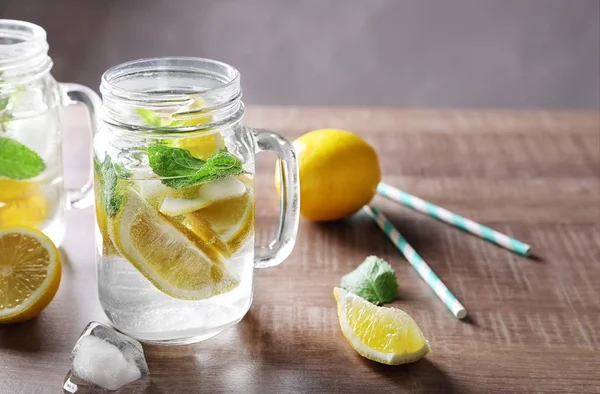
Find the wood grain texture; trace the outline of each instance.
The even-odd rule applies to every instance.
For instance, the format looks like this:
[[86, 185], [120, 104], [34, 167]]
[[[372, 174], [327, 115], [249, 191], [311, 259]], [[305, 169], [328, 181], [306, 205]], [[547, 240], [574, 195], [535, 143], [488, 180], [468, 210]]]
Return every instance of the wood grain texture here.
[[[526, 259], [377, 196], [374, 201], [468, 309], [471, 318], [461, 323], [451, 315], [369, 218], [358, 216], [337, 223], [319, 224], [302, 221], [297, 245], [291, 257], [280, 266], [257, 272], [255, 303], [241, 323], [205, 343], [178, 347], [145, 346], [152, 378], [151, 393], [221, 392], [244, 393], [360, 393], [383, 392], [440, 393], [600, 393], [600, 150], [600, 118], [597, 112], [513, 111], [409, 111], [390, 109], [256, 108], [248, 110], [247, 125], [270, 128], [292, 138], [311, 129], [326, 127], [348, 128], [362, 135], [379, 151], [385, 182], [532, 244], [536, 259]], [[89, 320], [107, 321], [97, 302], [93, 256], [93, 213], [91, 209], [68, 213], [67, 239], [62, 251], [66, 261], [60, 291], [48, 309], [34, 321], [0, 328], [0, 393], [57, 393], [67, 370], [70, 350], [83, 327]], [[331, 288], [370, 253], [390, 261], [400, 279], [399, 298], [393, 304], [409, 312], [419, 324], [434, 350], [426, 359], [411, 365], [389, 368], [358, 357], [340, 333]], [[273, 157], [266, 155], [258, 160], [257, 193], [257, 240], [267, 244], [277, 219], [277, 199], [272, 186]], [[81, 111], [69, 113], [66, 130], [71, 146], [81, 146], [83, 118]], [[67, 176], [71, 179], [85, 177], [85, 168], [81, 165]], [[84, 156], [79, 149], [66, 157], [82, 164]]]

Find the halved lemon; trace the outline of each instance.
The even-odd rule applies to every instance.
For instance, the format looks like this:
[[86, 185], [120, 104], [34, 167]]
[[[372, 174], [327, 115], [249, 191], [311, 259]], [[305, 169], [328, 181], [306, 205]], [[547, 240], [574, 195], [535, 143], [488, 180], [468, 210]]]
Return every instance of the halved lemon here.
[[237, 197], [243, 195], [246, 191], [246, 186], [240, 180], [235, 177], [230, 177], [223, 179], [207, 183], [178, 190], [170, 189], [160, 207], [161, 213], [170, 216], [177, 216], [199, 210], [217, 202]]
[[138, 270], [160, 290], [170, 296], [180, 299], [199, 300], [230, 291], [239, 284], [239, 277], [235, 270], [210, 246], [190, 232], [187, 228], [162, 216], [132, 188], [128, 187], [125, 191], [121, 205], [115, 216], [108, 219], [108, 231], [113, 242], [119, 253], [133, 264]]
[[252, 180], [246, 177], [240, 177], [241, 182], [245, 187], [245, 193], [233, 198], [224, 199], [217, 201], [202, 209], [189, 213], [184, 216], [183, 224], [200, 237], [209, 237], [214, 246], [225, 256], [229, 257], [239, 250], [253, 233], [254, 225], [254, 201], [251, 184]]
[[61, 260], [57, 249], [50, 239], [38, 230], [22, 227], [15, 227], [0, 232], [0, 323], [10, 323], [28, 320], [38, 315], [53, 299], [59, 287], [61, 276]]
[[379, 307], [354, 294], [339, 288], [334, 288], [334, 295], [337, 301], [338, 317], [343, 334], [355, 350], [362, 356], [371, 360], [390, 365], [396, 365], [414, 362], [424, 357], [430, 350], [429, 345], [415, 321], [405, 312], [395, 308]]

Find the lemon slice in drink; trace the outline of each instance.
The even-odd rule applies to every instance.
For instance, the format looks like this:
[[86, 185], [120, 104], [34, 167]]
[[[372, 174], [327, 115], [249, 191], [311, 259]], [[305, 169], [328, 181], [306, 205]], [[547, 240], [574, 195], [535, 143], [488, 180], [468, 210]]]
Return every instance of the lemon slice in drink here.
[[[176, 139], [173, 145], [176, 147], [188, 150], [192, 156], [202, 160], [207, 160], [209, 157], [220, 149], [225, 147], [225, 141], [220, 133], [214, 133], [210, 134]], [[183, 127], [198, 126], [210, 123], [213, 119], [212, 115], [198, 113], [198, 115], [179, 120], [179, 126]], [[196, 98], [193, 103], [186, 110], [190, 112], [195, 110], [199, 110], [206, 106], [205, 101], [201, 98]], [[193, 115], [189, 113], [187, 116]]]
[[371, 360], [390, 365], [396, 365], [414, 362], [424, 357], [430, 350], [429, 345], [415, 321], [405, 312], [395, 308], [379, 307], [354, 294], [339, 288], [334, 288], [334, 295], [337, 301], [338, 317], [343, 334], [355, 350], [362, 356]]
[[237, 197], [217, 201], [207, 207], [185, 215], [183, 224], [195, 233], [202, 237], [207, 234], [211, 237], [213, 244], [224, 256], [229, 257], [239, 250], [253, 233], [254, 223], [254, 203], [251, 184], [252, 180], [246, 177], [241, 177], [240, 180], [245, 186], [245, 193]]
[[23, 227], [16, 227], [0, 232], [0, 323], [8, 323], [24, 321], [37, 316], [52, 300], [58, 289], [61, 277], [61, 263], [58, 251], [52, 241], [42, 233], [36, 230]]
[[12, 200], [5, 203], [0, 202], [0, 229], [18, 226], [37, 227], [46, 219], [47, 215], [48, 204], [44, 195], [39, 191], [24, 198]]
[[160, 180], [148, 179], [137, 181], [137, 188], [141, 196], [154, 208], [158, 208], [161, 204], [165, 198], [169, 190]]
[[246, 186], [238, 179], [234, 177], [230, 177], [200, 185], [177, 190], [170, 189], [160, 207], [161, 213], [170, 216], [177, 216], [199, 210], [217, 202], [237, 197], [243, 195], [246, 191]]
[[0, 203], [7, 203], [14, 200], [22, 199], [35, 194], [39, 194], [39, 183], [32, 181], [21, 181], [4, 178], [0, 177]]
[[235, 271], [216, 251], [177, 222], [171, 222], [157, 212], [130, 186], [125, 192], [121, 205], [115, 216], [109, 219], [109, 232], [117, 250], [160, 290], [168, 295], [179, 299], [200, 300], [230, 291], [239, 284], [239, 277]]
[[225, 147], [225, 142], [221, 134], [217, 133], [214, 133], [209, 135], [181, 138], [174, 141], [173, 146], [187, 150], [194, 157], [202, 160], [206, 160], [220, 149]]

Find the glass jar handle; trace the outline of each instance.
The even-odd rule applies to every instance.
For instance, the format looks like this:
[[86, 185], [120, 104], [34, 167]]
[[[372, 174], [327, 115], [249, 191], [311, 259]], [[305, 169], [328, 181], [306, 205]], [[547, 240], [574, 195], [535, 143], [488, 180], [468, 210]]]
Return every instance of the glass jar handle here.
[[[66, 96], [63, 100], [63, 105], [68, 106], [77, 103], [82, 103], [87, 107], [89, 115], [90, 125], [90, 146], [93, 139], [93, 135], [97, 128], [97, 115], [101, 106], [101, 100], [97, 94], [91, 89], [82, 85], [71, 83], [61, 83], [60, 85], [63, 92]], [[93, 168], [91, 164], [91, 145], [89, 150], [90, 164], [90, 174], [86, 183], [80, 189], [67, 189], [67, 208], [83, 209], [93, 204]]]
[[281, 181], [280, 216], [275, 238], [268, 246], [257, 247], [255, 251], [255, 267], [262, 268], [276, 266], [288, 257], [294, 246], [298, 232], [300, 195], [298, 170], [296, 154], [293, 145], [285, 138], [275, 133], [265, 130], [253, 130], [255, 139], [257, 143], [257, 153], [265, 151], [274, 151], [279, 156], [278, 167]]

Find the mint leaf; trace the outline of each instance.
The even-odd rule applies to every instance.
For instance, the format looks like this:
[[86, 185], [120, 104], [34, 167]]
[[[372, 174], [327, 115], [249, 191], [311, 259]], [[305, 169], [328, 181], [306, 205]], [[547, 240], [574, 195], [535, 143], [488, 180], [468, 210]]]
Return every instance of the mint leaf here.
[[0, 137], [0, 176], [18, 180], [24, 180], [32, 178], [42, 173], [45, 168], [45, 164], [38, 154], [23, 144], [12, 139], [4, 137]]
[[136, 110], [138, 114], [146, 124], [151, 125], [149, 126], [159, 127], [162, 125], [162, 121], [159, 115], [157, 114], [153, 111], [143, 108], [137, 108]]
[[[6, 132], [8, 129], [9, 124], [12, 120], [13, 119], [13, 115], [9, 111], [0, 109], [0, 132]], [[0, 101], [0, 108], [4, 103], [1, 98]], [[8, 105], [8, 101], [7, 99], [6, 104], [7, 105]]]
[[132, 174], [123, 164], [119, 163], [115, 163], [114, 165], [114, 169], [116, 173], [119, 178], [128, 178], [132, 176]]
[[348, 291], [353, 293], [377, 305], [393, 301], [397, 297], [398, 284], [395, 274], [391, 266], [383, 260], [375, 256], [368, 256], [365, 260], [358, 268], [341, 278], [341, 287]]
[[[244, 172], [241, 161], [234, 155], [228, 152], [226, 148], [223, 148], [209, 157], [205, 164], [190, 178], [188, 184], [179, 187], [187, 187], [198, 184], [207, 183], [230, 176], [243, 174]], [[177, 179], [165, 179], [167, 187], [169, 181], [174, 181]]]
[[205, 163], [205, 161], [193, 157], [186, 149], [171, 147], [161, 144], [153, 144], [148, 149], [148, 156], [150, 166], [157, 175], [165, 177], [191, 176], [197, 172]]
[[[102, 203], [105, 208], [107, 214], [110, 218], [115, 215], [120, 207], [123, 200], [123, 195], [121, 191], [118, 187], [118, 180], [117, 171], [111, 160], [110, 156], [106, 154], [105, 158], [99, 168], [101, 173], [100, 188]], [[95, 168], [98, 168], [97, 164]]]
[[157, 175], [168, 178], [162, 180], [162, 183], [171, 188], [175, 189], [179, 189], [220, 179], [230, 176], [244, 173], [242, 162], [225, 148], [218, 151], [212, 155], [205, 161], [195, 158], [185, 149], [171, 147], [160, 144], [154, 144], [148, 148], [148, 154], [150, 167]]

